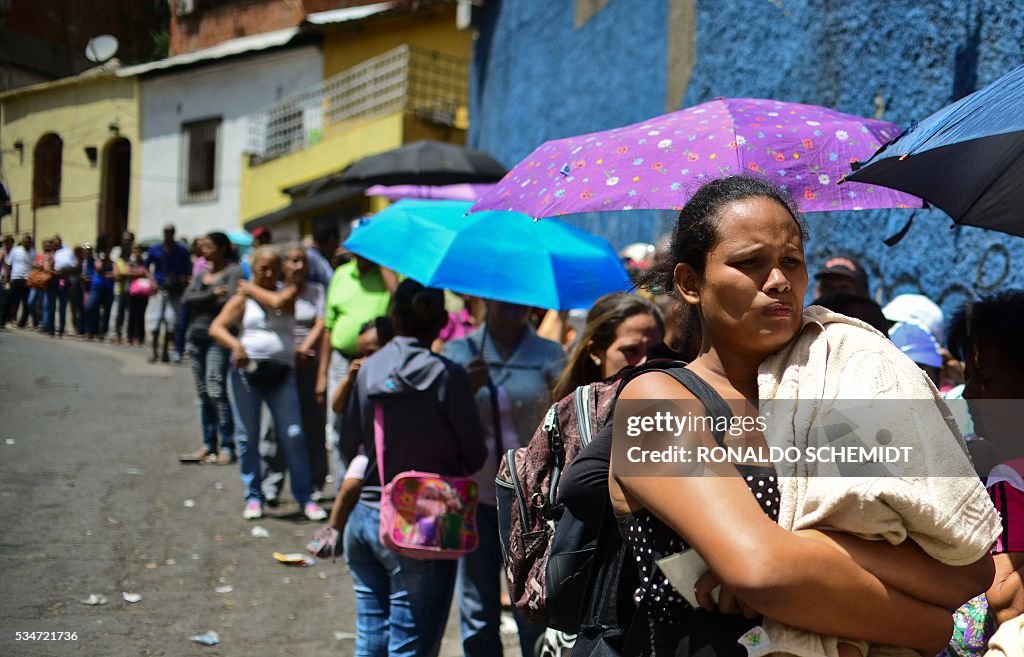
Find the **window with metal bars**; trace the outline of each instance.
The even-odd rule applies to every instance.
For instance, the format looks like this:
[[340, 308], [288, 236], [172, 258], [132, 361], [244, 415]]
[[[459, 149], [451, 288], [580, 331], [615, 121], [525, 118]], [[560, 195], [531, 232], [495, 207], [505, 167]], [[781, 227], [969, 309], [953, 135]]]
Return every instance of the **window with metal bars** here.
[[220, 128], [222, 121], [220, 117], [190, 122], [182, 124], [182, 139], [181, 176], [182, 184], [181, 197], [183, 202], [203, 202], [216, 200], [217, 196], [216, 182], [217, 156]]

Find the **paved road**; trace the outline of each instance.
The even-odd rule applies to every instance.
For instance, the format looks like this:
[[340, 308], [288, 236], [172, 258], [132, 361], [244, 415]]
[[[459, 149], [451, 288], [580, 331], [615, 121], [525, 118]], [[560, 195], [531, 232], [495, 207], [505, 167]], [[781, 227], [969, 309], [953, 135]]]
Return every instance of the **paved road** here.
[[[270, 532], [270, 538], [257, 539], [249, 534], [254, 525], [241, 519], [242, 489], [235, 466], [179, 465], [175, 455], [199, 447], [199, 431], [188, 367], [146, 364], [144, 350], [53, 339], [22, 331], [0, 330], [0, 569], [0, 655], [14, 657], [204, 656], [247, 657], [277, 656], [342, 657], [352, 654], [355, 623], [351, 582], [342, 562], [321, 561], [313, 568], [289, 568], [272, 560], [272, 551], [300, 551], [316, 526], [301, 517], [295, 504], [288, 500], [257, 523]], [[77, 632], [77, 641], [15, 641], [15, 632]], [[442, 656], [460, 655], [455, 625], [450, 621]], [[191, 643], [190, 636], [216, 630], [222, 643], [212, 648]], [[81, 603], [92, 594], [104, 595], [109, 603], [96, 607]], [[138, 604], [124, 602], [123, 591], [143, 596]], [[215, 588], [232, 586], [230, 593], [218, 593]]]

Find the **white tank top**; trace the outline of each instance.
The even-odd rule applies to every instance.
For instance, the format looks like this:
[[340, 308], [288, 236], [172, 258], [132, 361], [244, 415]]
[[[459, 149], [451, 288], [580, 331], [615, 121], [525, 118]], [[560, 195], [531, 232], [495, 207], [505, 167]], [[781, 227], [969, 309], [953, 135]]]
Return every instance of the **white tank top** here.
[[294, 365], [295, 349], [293, 333], [294, 327], [294, 315], [290, 312], [266, 310], [254, 300], [246, 298], [239, 341], [251, 360], [273, 360], [289, 365]]

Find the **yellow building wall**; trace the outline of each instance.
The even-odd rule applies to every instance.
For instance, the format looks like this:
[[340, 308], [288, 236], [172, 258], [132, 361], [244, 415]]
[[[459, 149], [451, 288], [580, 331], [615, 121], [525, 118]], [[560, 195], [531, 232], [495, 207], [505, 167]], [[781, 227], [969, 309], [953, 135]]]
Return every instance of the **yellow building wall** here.
[[423, 140], [431, 140], [445, 142], [458, 145], [465, 145], [466, 139], [466, 129], [446, 126], [422, 120], [415, 116], [407, 113], [404, 122], [403, 144]]
[[342, 25], [331, 29], [325, 34], [323, 45], [324, 77], [329, 77], [403, 44], [424, 48], [460, 57], [470, 60], [472, 51], [472, 32], [468, 30], [460, 31], [455, 28], [455, 4], [451, 3], [428, 10], [420, 10], [413, 16], [381, 19], [351, 26]]
[[[100, 206], [104, 167], [103, 159], [105, 147], [116, 136], [109, 127], [116, 123], [118, 134], [131, 143], [131, 177], [128, 224], [132, 230], [137, 226], [138, 178], [141, 169], [138, 127], [139, 108], [136, 80], [108, 77], [60, 81], [26, 90], [19, 90], [0, 97], [0, 146], [4, 173], [16, 208], [0, 221], [0, 233], [31, 232], [33, 227], [32, 190], [33, 152], [39, 138], [52, 131], [63, 139], [60, 204], [35, 209], [36, 247], [44, 239], [59, 233], [66, 244], [73, 245], [96, 239], [100, 226]], [[97, 147], [97, 164], [92, 165], [86, 155], [85, 147]], [[24, 144], [23, 156], [19, 158], [13, 144], [20, 141]]]
[[[244, 160], [241, 181], [241, 223], [286, 207], [291, 200], [282, 189], [337, 172], [356, 160], [421, 139], [432, 139], [459, 144], [465, 143], [465, 116], [456, 129], [425, 122], [404, 112], [396, 112], [385, 116], [330, 125], [326, 128], [323, 141], [297, 152], [254, 165]], [[470, 60], [473, 40], [471, 32], [456, 30], [454, 3], [420, 11], [413, 16], [394, 17], [326, 28], [323, 42], [324, 77], [328, 78], [405, 43]], [[379, 210], [382, 201], [373, 198], [370, 209]]]
[[252, 166], [244, 160], [241, 181], [241, 223], [285, 207], [290, 204], [290, 197], [281, 190], [291, 186], [335, 173], [356, 160], [400, 146], [403, 142], [404, 112], [396, 112], [385, 116], [353, 123], [348, 131], [336, 131], [314, 146]]
[[[283, 189], [335, 173], [359, 159], [395, 148], [409, 142], [424, 139], [431, 139], [460, 144], [465, 143], [465, 131], [426, 122], [404, 112], [396, 112], [382, 117], [348, 122], [334, 126], [323, 141], [305, 149], [255, 165], [250, 164], [246, 156], [242, 163], [240, 224], [290, 205], [291, 199]], [[383, 209], [372, 206], [371, 210]]]

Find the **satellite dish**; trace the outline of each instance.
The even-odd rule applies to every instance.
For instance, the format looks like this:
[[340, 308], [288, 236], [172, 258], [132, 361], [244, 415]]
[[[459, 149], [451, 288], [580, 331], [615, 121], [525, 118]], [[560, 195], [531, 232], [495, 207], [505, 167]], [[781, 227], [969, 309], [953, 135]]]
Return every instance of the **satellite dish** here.
[[117, 38], [111, 35], [100, 35], [90, 39], [85, 50], [85, 55], [87, 59], [95, 63], [102, 64], [114, 57], [117, 52], [119, 45]]

